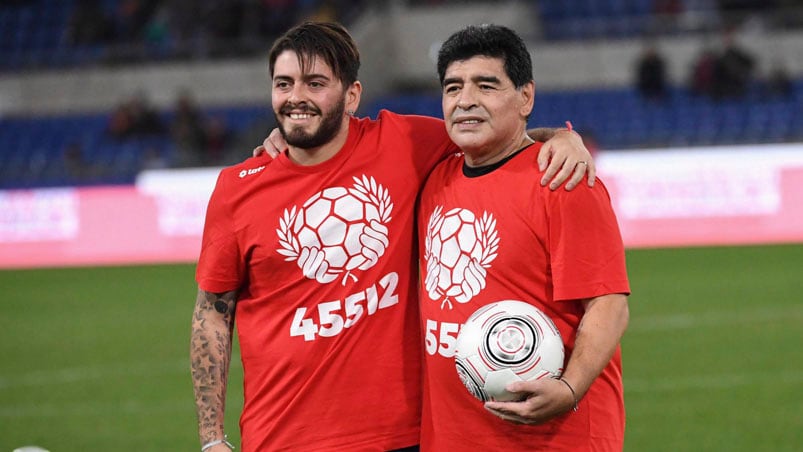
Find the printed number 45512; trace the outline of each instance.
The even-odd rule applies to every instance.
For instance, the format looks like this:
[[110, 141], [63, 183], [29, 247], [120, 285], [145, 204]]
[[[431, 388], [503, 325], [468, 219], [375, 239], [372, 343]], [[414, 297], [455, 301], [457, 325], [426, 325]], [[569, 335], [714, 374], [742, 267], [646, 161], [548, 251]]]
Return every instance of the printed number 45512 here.
[[368, 316], [373, 315], [379, 309], [383, 309], [398, 304], [398, 295], [396, 291], [398, 283], [398, 276], [394, 271], [382, 277], [378, 284], [374, 284], [362, 291], [347, 296], [344, 301], [338, 300], [319, 303], [317, 307], [317, 322], [312, 318], [306, 318], [307, 307], [298, 307], [290, 327], [290, 337], [303, 336], [305, 341], [311, 341], [316, 338], [316, 334], [322, 337], [331, 337], [340, 334], [343, 330], [351, 327], [367, 313]]

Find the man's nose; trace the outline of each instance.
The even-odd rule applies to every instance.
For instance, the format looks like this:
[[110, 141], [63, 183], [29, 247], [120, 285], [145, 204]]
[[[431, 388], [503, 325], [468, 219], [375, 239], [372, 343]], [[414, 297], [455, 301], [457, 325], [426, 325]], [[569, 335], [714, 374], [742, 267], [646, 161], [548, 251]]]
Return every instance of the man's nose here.
[[461, 90], [458, 98], [457, 105], [460, 108], [464, 110], [468, 110], [476, 106], [476, 90], [473, 88], [468, 86]]

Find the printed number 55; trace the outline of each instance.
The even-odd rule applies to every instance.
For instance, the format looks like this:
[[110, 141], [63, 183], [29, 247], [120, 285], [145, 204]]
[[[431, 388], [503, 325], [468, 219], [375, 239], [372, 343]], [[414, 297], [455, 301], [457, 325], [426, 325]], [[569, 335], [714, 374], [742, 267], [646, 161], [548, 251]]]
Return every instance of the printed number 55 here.
[[[427, 319], [425, 339], [427, 353], [431, 355], [438, 353], [443, 356], [449, 358], [454, 356], [457, 336], [460, 325], [455, 323], [449, 323], [445, 322], [441, 324], [440, 331], [436, 321]], [[439, 339], [436, 334], [439, 332]]]

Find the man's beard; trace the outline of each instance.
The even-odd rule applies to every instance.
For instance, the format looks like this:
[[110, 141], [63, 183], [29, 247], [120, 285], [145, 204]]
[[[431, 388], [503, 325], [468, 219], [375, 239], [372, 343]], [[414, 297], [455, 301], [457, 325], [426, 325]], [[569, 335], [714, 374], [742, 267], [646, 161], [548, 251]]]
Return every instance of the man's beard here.
[[[339, 131], [342, 119], [345, 113], [345, 95], [333, 108], [324, 114], [313, 105], [305, 103], [306, 111], [317, 114], [322, 116], [322, 120], [317, 130], [312, 133], [307, 133], [301, 128], [291, 128], [288, 132], [284, 127], [282, 123], [279, 119], [279, 114], [275, 112], [279, 130], [288, 145], [304, 149], [310, 149], [319, 147], [331, 141]], [[294, 107], [286, 105], [281, 108], [281, 113], [286, 116], [292, 111]]]

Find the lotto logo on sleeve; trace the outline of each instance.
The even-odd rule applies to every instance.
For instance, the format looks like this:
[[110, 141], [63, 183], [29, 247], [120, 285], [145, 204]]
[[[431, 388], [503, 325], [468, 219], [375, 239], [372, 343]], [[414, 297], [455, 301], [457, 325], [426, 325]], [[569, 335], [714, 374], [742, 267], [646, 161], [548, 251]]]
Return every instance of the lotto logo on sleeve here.
[[345, 286], [349, 278], [357, 282], [355, 271], [372, 268], [384, 254], [389, 244], [387, 224], [391, 221], [392, 203], [388, 191], [373, 178], [364, 176], [354, 179], [355, 183], [350, 187], [330, 187], [310, 197], [300, 209], [295, 206], [284, 211], [277, 231], [280, 247], [277, 252], [285, 257], [285, 261], [294, 261], [306, 277], [323, 284], [332, 282], [340, 277], [341, 284]]
[[260, 172], [265, 169], [265, 165], [254, 168], [253, 168], [245, 170], [245, 169], [240, 171], [239, 176], [241, 178], [255, 174], [259, 173]]
[[477, 218], [474, 213], [465, 209], [455, 208], [442, 215], [442, 206], [437, 206], [429, 218], [425, 243], [425, 257], [426, 265], [424, 282], [427, 293], [432, 300], [442, 300], [441, 309], [445, 306], [452, 307], [452, 298], [459, 303], [466, 303], [485, 287], [487, 271], [491, 263], [496, 257], [500, 240], [496, 228], [496, 221], [492, 214], [484, 212], [481, 218]]

